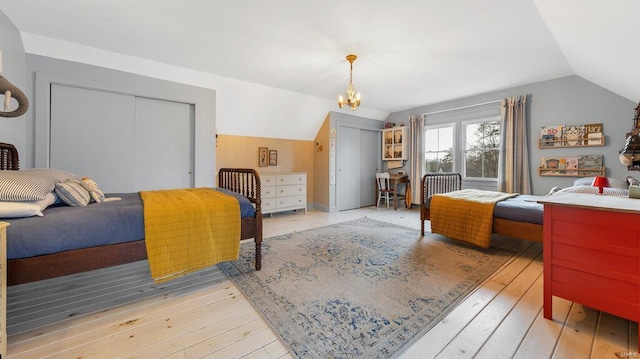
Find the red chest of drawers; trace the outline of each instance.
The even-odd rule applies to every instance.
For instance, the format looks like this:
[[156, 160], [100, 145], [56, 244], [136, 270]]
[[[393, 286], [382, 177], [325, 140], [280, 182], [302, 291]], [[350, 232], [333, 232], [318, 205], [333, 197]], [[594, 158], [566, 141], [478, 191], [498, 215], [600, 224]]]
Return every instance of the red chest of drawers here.
[[557, 296], [634, 321], [640, 321], [640, 199], [621, 198], [586, 194], [560, 194], [559, 196], [553, 195], [540, 202], [544, 204], [543, 247], [544, 277], [544, 317], [552, 320], [552, 296]]

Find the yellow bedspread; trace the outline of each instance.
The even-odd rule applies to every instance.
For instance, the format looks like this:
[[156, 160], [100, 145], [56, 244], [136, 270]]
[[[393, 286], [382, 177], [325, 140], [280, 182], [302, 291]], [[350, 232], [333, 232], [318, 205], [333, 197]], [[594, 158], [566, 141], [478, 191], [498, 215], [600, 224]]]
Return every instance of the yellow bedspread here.
[[140, 192], [144, 207], [145, 241], [152, 277], [157, 284], [220, 262], [237, 259], [239, 255], [240, 241], [240, 208], [237, 198], [209, 188], [195, 188], [193, 189], [183, 189]]
[[429, 208], [432, 233], [436, 233], [485, 248], [489, 247], [491, 238], [493, 219], [493, 210], [497, 202], [518, 195], [498, 192], [468, 189], [441, 194], [437, 194], [432, 197]]

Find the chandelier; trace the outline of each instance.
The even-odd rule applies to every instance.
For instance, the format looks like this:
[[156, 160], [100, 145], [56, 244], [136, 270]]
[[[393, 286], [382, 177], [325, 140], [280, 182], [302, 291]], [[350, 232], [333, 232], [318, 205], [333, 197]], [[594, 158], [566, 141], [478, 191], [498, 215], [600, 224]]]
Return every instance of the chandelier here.
[[347, 97], [346, 102], [341, 94], [338, 98], [338, 104], [341, 109], [345, 104], [351, 107], [352, 111], [356, 109], [356, 107], [360, 105], [361, 99], [360, 93], [355, 93], [353, 86], [352, 76], [353, 70], [353, 63], [357, 58], [357, 56], [353, 54], [346, 55], [346, 59], [350, 62], [350, 77], [349, 84], [347, 90]]

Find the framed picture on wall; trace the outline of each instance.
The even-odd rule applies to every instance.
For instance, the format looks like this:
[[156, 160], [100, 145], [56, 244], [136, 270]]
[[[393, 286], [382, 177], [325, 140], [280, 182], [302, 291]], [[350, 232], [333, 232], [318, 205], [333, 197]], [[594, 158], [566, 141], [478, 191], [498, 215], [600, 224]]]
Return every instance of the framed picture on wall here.
[[270, 150], [269, 153], [269, 166], [277, 166], [277, 151], [275, 150]]
[[267, 147], [259, 147], [259, 166], [261, 167], [265, 167], [269, 166], [269, 151]]

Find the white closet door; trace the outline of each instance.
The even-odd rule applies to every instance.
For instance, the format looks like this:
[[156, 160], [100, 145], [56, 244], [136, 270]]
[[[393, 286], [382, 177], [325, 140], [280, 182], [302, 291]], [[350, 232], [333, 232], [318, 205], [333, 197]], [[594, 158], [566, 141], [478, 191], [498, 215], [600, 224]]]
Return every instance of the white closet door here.
[[343, 126], [339, 126], [337, 136], [337, 165], [338, 171], [336, 187], [336, 198], [338, 210], [342, 211], [371, 205], [375, 204], [375, 177], [379, 155], [379, 132], [370, 130]]
[[50, 156], [50, 167], [67, 170], [80, 176], [93, 178], [104, 192], [130, 192], [134, 190], [134, 120], [135, 98], [131, 96], [62, 85], [52, 85], [51, 91]]
[[378, 171], [378, 155], [375, 154], [381, 152], [376, 150], [378, 150], [380, 141], [380, 132], [370, 130], [362, 129], [360, 133], [361, 138], [360, 143], [361, 156], [360, 165], [360, 187], [360, 207], [370, 206], [375, 205], [377, 197], [375, 179], [375, 175]]
[[337, 206], [339, 210], [348, 210], [360, 207], [360, 164], [361, 157], [360, 130], [361, 129], [343, 126], [339, 126], [337, 136], [337, 147], [338, 171], [336, 187], [337, 199]]
[[153, 99], [137, 97], [135, 104], [136, 108], [135, 129], [135, 191], [194, 187], [193, 169], [194, 165], [194, 119], [193, 106], [189, 104]]

